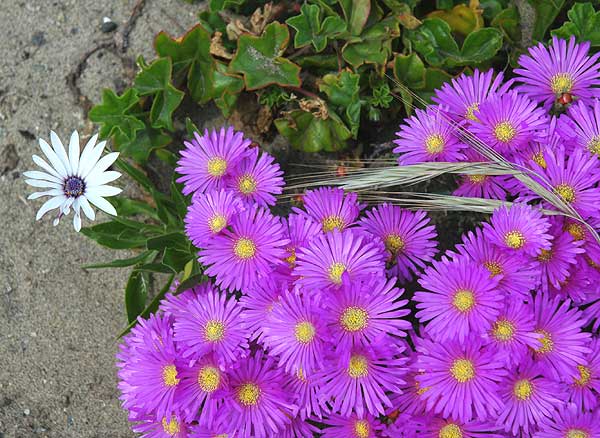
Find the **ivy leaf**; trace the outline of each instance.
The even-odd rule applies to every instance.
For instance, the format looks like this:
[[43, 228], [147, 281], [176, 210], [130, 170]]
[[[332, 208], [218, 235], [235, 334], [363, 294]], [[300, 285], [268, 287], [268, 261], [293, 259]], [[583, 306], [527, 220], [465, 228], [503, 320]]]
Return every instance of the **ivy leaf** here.
[[535, 23], [533, 31], [533, 38], [537, 41], [543, 41], [545, 38], [546, 32], [549, 27], [554, 21], [564, 5], [565, 0], [554, 0], [550, 1], [546, 0], [528, 0], [529, 4], [535, 8]]
[[213, 96], [215, 100], [215, 104], [220, 108], [225, 117], [229, 117], [240, 93], [244, 88], [244, 82], [241, 76], [233, 74], [227, 72], [227, 67], [224, 63], [217, 62], [214, 72], [213, 87]]
[[346, 142], [352, 135], [351, 131], [347, 128], [341, 119], [333, 111], [329, 111], [328, 119], [323, 119], [316, 117], [312, 113], [299, 110], [294, 110], [287, 117], [276, 119], [274, 122], [279, 132], [289, 140], [294, 148], [308, 152], [316, 152], [321, 150], [330, 151], [334, 151], [342, 149], [346, 147]]
[[[425, 72], [425, 84], [424, 88], [418, 91], [418, 95], [424, 100], [428, 103], [432, 104], [431, 98], [434, 94], [436, 89], [441, 88], [444, 83], [448, 82], [452, 79], [452, 75], [441, 69], [435, 68], [427, 68]], [[422, 107], [423, 106], [420, 102], [418, 106]]]
[[129, 89], [120, 96], [116, 95], [111, 89], [105, 89], [102, 96], [102, 100], [101, 104], [94, 106], [89, 113], [89, 117], [91, 121], [100, 124], [100, 135], [104, 140], [113, 136], [117, 144], [134, 140], [138, 131], [144, 128], [144, 123], [135, 116], [132, 112], [138, 109], [139, 96], [135, 89]]
[[338, 35], [346, 30], [346, 25], [342, 18], [336, 15], [326, 17], [321, 23], [321, 10], [318, 5], [305, 3], [301, 8], [301, 14], [290, 18], [285, 22], [295, 29], [294, 45], [297, 49], [312, 44], [317, 53], [323, 51], [327, 45], [328, 38]]
[[552, 35], [569, 40], [571, 34], [575, 36], [578, 42], [590, 41], [591, 45], [595, 47], [600, 47], [600, 11], [597, 13], [591, 3], [576, 3], [568, 12], [567, 14], [570, 21], [566, 22], [559, 28], [551, 32]]
[[400, 35], [399, 23], [396, 17], [388, 17], [370, 27], [358, 38], [349, 41], [342, 50], [342, 57], [351, 65], [356, 68], [364, 64], [375, 64], [383, 68], [392, 52], [391, 48], [392, 40]]
[[148, 293], [148, 289], [147, 282], [148, 284], [147, 274], [134, 270], [131, 274], [127, 283], [125, 291], [125, 303], [128, 320], [129, 323], [133, 322], [142, 312], [144, 309]]
[[442, 10], [434, 11], [427, 15], [430, 17], [437, 17], [448, 23], [453, 32], [463, 35], [467, 35], [474, 31], [483, 27], [483, 19], [478, 8], [472, 8], [464, 4], [458, 4], [448, 11]]
[[402, 55], [400, 54], [395, 57], [393, 71], [396, 80], [412, 89], [419, 89], [425, 87], [425, 68], [423, 63], [419, 56], [415, 53], [412, 53], [408, 55]]
[[512, 6], [503, 10], [497, 14], [491, 22], [491, 25], [501, 30], [509, 42], [516, 42], [521, 40], [521, 34], [520, 17], [516, 7]]
[[240, 36], [238, 42], [238, 50], [229, 65], [230, 72], [243, 74], [246, 89], [251, 90], [262, 88], [275, 83], [280, 86], [300, 86], [301, 82], [299, 75], [300, 67], [287, 59], [281, 57], [289, 42], [289, 31], [287, 26], [274, 21], [266, 27], [262, 35], [258, 37], [246, 34]]
[[450, 26], [444, 21], [438, 18], [429, 18], [424, 20], [421, 26], [414, 30], [407, 32], [408, 37], [413, 44], [416, 51], [422, 55], [427, 63], [433, 66], [442, 66], [450, 60], [458, 60], [460, 56], [460, 52], [458, 46], [451, 33]]
[[461, 56], [463, 59], [458, 65], [464, 65], [483, 62], [492, 58], [500, 49], [502, 47], [503, 39], [502, 33], [498, 29], [494, 28], [488, 27], [470, 33], [466, 38], [463, 44], [461, 52]]
[[371, 8], [371, 0], [337, 0], [342, 8], [346, 21], [348, 29], [351, 34], [356, 36], [360, 35], [367, 22]]
[[162, 148], [169, 144], [172, 140], [170, 136], [166, 135], [163, 131], [155, 129], [149, 124], [142, 124], [144, 125], [145, 129], [138, 132], [137, 137], [131, 141], [129, 141], [119, 144], [119, 149], [124, 156], [129, 156], [138, 162], [143, 163], [147, 161], [151, 152], [156, 149]]
[[361, 105], [359, 95], [359, 88], [360, 75], [346, 71], [336, 74], [329, 74], [324, 76], [319, 86], [320, 91], [326, 93], [330, 104], [336, 107], [335, 110], [339, 110], [344, 111], [344, 118], [347, 123], [354, 138], [357, 136], [360, 123], [360, 117]]
[[213, 92], [213, 71], [215, 67], [213, 58], [210, 53], [211, 34], [200, 25], [195, 25], [181, 40], [172, 38], [164, 32], [160, 32], [155, 39], [155, 49], [159, 56], [164, 57], [169, 57], [172, 59], [173, 71], [175, 78], [187, 73], [187, 85], [192, 98], [196, 101], [201, 104], [208, 102], [212, 98]]

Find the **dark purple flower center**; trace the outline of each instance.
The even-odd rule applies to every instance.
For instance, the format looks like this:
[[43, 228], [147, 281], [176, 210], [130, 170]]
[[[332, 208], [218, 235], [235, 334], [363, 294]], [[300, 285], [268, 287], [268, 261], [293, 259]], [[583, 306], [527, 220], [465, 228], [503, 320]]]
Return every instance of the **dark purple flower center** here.
[[72, 197], [76, 198], [82, 195], [85, 189], [85, 182], [80, 178], [75, 176], [71, 176], [66, 179], [64, 183], [64, 192], [67, 197]]

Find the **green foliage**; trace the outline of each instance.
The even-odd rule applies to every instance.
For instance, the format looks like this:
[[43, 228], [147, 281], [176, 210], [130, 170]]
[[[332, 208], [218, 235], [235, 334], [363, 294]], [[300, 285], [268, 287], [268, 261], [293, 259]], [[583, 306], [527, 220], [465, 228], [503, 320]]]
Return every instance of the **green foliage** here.
[[561, 27], [551, 32], [554, 36], [567, 39], [574, 34], [578, 42], [590, 41], [592, 47], [600, 47], [600, 12], [596, 12], [591, 3], [576, 3], [568, 12], [568, 17], [570, 21], [565, 22]]
[[341, 34], [346, 31], [346, 24], [342, 18], [336, 15], [326, 17], [324, 20], [321, 20], [321, 10], [318, 5], [305, 3], [301, 8], [301, 14], [290, 18], [285, 22], [296, 31], [294, 39], [294, 47], [299, 48], [312, 44], [316, 52], [321, 52], [327, 47], [328, 38], [333, 38]]

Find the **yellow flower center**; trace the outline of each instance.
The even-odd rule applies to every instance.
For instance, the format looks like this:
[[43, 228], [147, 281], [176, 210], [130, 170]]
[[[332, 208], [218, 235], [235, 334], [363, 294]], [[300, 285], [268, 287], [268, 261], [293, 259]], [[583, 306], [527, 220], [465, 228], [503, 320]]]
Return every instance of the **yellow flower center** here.
[[580, 429], [569, 429], [566, 434], [565, 438], [589, 438], [589, 434], [586, 432]]
[[237, 397], [239, 402], [243, 405], [247, 407], [257, 405], [261, 392], [260, 388], [256, 384], [252, 383], [245, 383], [240, 386], [237, 390]]
[[471, 290], [461, 289], [456, 292], [453, 298], [453, 304], [459, 311], [463, 312], [467, 312], [472, 309], [475, 304], [475, 297]]
[[308, 321], [304, 321], [297, 323], [294, 330], [296, 339], [299, 343], [306, 344], [310, 343], [314, 339], [315, 335], [315, 328], [313, 324]]
[[596, 155], [600, 155], [600, 136], [595, 136], [588, 142], [587, 147], [590, 152]]
[[400, 235], [396, 234], [389, 234], [385, 239], [385, 245], [387, 250], [393, 254], [397, 254], [402, 251], [405, 247], [405, 241]]
[[526, 241], [524, 235], [519, 231], [516, 230], [505, 233], [504, 240], [507, 246], [514, 249], [519, 249], [524, 246]]
[[516, 382], [513, 389], [514, 394], [517, 399], [523, 401], [528, 400], [532, 396], [533, 390], [533, 385], [529, 380], [525, 379], [521, 379]]
[[163, 429], [165, 433], [170, 435], [174, 435], [180, 432], [180, 428], [179, 424], [174, 416], [173, 416], [169, 422], [166, 418], [162, 418], [162, 423]]
[[347, 331], [351, 332], [355, 332], [363, 329], [367, 326], [368, 322], [368, 313], [364, 309], [357, 307], [353, 306], [346, 308], [340, 317], [340, 323], [343, 328]]
[[555, 190], [560, 197], [566, 202], [568, 203], [572, 203], [575, 199], [575, 191], [573, 187], [567, 184], [563, 183], [555, 187]]
[[493, 336], [499, 341], [503, 341], [504, 342], [509, 341], [513, 338], [515, 331], [515, 325], [507, 319], [498, 319], [495, 323], [492, 329]]
[[222, 229], [226, 227], [227, 223], [226, 217], [220, 214], [216, 214], [211, 218], [210, 218], [208, 222], [209, 228], [210, 229], [212, 233], [219, 233]]
[[566, 231], [568, 231], [571, 235], [575, 241], [580, 241], [585, 239], [585, 235], [586, 235], [584, 228], [581, 224], [572, 222], [566, 225]]
[[438, 435], [439, 438], [462, 438], [463, 436], [461, 429], [457, 424], [450, 423], [441, 428]]
[[553, 349], [554, 344], [550, 333], [544, 330], [536, 330], [535, 333], [541, 334], [542, 338], [538, 339], [541, 344], [540, 348], [535, 349], [536, 352], [542, 354], [547, 353], [552, 351]]
[[368, 362], [365, 356], [359, 355], [353, 355], [350, 359], [348, 369], [347, 371], [349, 376], [353, 378], [359, 378], [367, 376], [368, 372]]
[[204, 337], [206, 341], [213, 342], [217, 342], [223, 339], [225, 330], [225, 327], [223, 323], [217, 320], [209, 320], [206, 324], [204, 328]]
[[289, 247], [285, 249], [289, 254], [289, 256], [284, 259], [292, 269], [295, 265], [296, 261], [296, 249], [293, 247]]
[[465, 118], [474, 121], [478, 121], [478, 119], [474, 114], [475, 112], [479, 110], [479, 103], [475, 102], [468, 107], [466, 111]]
[[255, 192], [257, 187], [257, 182], [255, 178], [251, 175], [245, 174], [238, 179], [238, 187], [240, 192], [247, 195]]
[[566, 73], [556, 73], [550, 80], [551, 89], [555, 94], [560, 95], [570, 92], [574, 84], [573, 80], [570, 74]]
[[207, 167], [208, 173], [212, 176], [216, 177], [220, 177], [226, 173], [227, 167], [227, 161], [222, 158], [218, 157], [214, 157], [208, 160]]
[[488, 262], [484, 262], [484, 265], [490, 273], [490, 277], [494, 277], [503, 273], [503, 271], [502, 267], [498, 262], [492, 261], [486, 261]]
[[472, 183], [474, 184], [478, 184], [482, 183], [486, 180], [487, 176], [488, 175], [482, 175], [474, 174], [472, 175], [467, 175], [468, 180]]
[[245, 238], [239, 238], [234, 245], [234, 252], [237, 257], [243, 260], [247, 260], [255, 256], [256, 251], [256, 247], [254, 243], [251, 239]]
[[420, 385], [421, 384], [417, 381], [415, 381], [416, 394], [419, 395], [421, 395], [428, 391], [432, 387], [425, 387], [421, 388]]
[[551, 260], [552, 256], [552, 252], [553, 251], [549, 250], [542, 249], [537, 257], [537, 260], [543, 262], [547, 262]]
[[494, 129], [494, 135], [497, 139], [499, 141], [506, 143], [510, 141], [515, 137], [517, 133], [515, 128], [508, 121], [504, 121], [497, 124]]
[[177, 370], [175, 365], [168, 365], [163, 367], [162, 374], [163, 381], [164, 385], [170, 387], [175, 386], [179, 383], [180, 379], [177, 378]]
[[219, 370], [215, 367], [211, 366], [205, 366], [200, 369], [198, 376], [198, 384], [203, 392], [213, 392], [219, 387], [220, 381], [220, 374]]
[[336, 284], [341, 284], [341, 278], [344, 272], [346, 272], [346, 267], [343, 263], [335, 262], [330, 266], [330, 267], [328, 271], [329, 273], [329, 279]]
[[354, 429], [355, 437], [358, 438], [368, 438], [369, 436], [370, 431], [370, 427], [369, 423], [365, 420], [358, 420], [355, 422]]
[[470, 360], [466, 359], [458, 359], [453, 362], [450, 372], [457, 382], [464, 383], [469, 381], [474, 378], [475, 374], [475, 370], [473, 364]]
[[433, 155], [441, 153], [444, 149], [445, 144], [444, 140], [442, 136], [438, 134], [432, 134], [427, 137], [425, 141], [426, 149], [428, 153]]
[[547, 165], [544, 156], [542, 152], [538, 152], [533, 154], [532, 159], [537, 164], [544, 169], [546, 169]]
[[575, 384], [578, 386], [585, 386], [590, 382], [591, 378], [591, 369], [583, 365], [579, 365], [577, 366], [579, 373], [579, 378], [575, 378]]
[[306, 382], [306, 377], [304, 376], [303, 369], [301, 367], [297, 370], [296, 375], [296, 376], [300, 381], [305, 382]]
[[327, 217], [322, 220], [322, 228], [324, 232], [329, 232], [337, 228], [340, 232], [344, 229], [345, 225], [344, 220], [340, 216], [332, 215]]

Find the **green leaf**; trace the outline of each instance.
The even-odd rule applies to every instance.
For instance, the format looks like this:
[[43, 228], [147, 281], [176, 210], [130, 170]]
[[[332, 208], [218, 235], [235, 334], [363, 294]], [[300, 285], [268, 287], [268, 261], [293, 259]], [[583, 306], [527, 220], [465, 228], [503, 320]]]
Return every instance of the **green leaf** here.
[[367, 22], [371, 8], [371, 0], [337, 0], [342, 8], [346, 21], [349, 32], [353, 35], [360, 35]]
[[520, 17], [517, 8], [513, 6], [505, 9], [498, 13], [491, 22], [491, 25], [501, 30], [509, 41], [513, 42], [517, 42], [521, 40], [521, 36]]
[[400, 54], [395, 57], [393, 71], [394, 76], [397, 81], [413, 89], [419, 89], [425, 87], [425, 68], [423, 63], [419, 56], [415, 53], [412, 53], [408, 55], [402, 55]]
[[366, 29], [360, 37], [350, 40], [342, 49], [342, 58], [351, 65], [356, 68], [364, 64], [376, 64], [383, 70], [392, 52], [392, 41], [400, 35], [399, 22], [394, 16], [385, 19]]
[[220, 11], [227, 8], [238, 7], [244, 4], [246, 0], [209, 0], [209, 10], [215, 12]]
[[89, 117], [92, 122], [100, 124], [100, 136], [104, 139], [114, 137], [117, 143], [134, 140], [138, 131], [144, 128], [144, 123], [133, 114], [134, 110], [139, 110], [139, 97], [136, 89], [129, 89], [120, 96], [116, 95], [112, 90], [107, 89], [103, 91], [101, 104], [94, 106], [89, 113]]
[[149, 193], [153, 193], [156, 189], [155, 185], [152, 182], [143, 171], [132, 165], [126, 161], [119, 157], [115, 162], [116, 166], [123, 171], [133, 179], [145, 189]]
[[181, 272], [189, 261], [193, 260], [196, 257], [188, 251], [183, 251], [169, 248], [165, 250], [163, 260], [163, 264], [171, 268], [175, 272]]
[[308, 152], [314, 152], [322, 150], [329, 151], [334, 151], [342, 149], [346, 147], [346, 140], [350, 139], [352, 134], [339, 117], [333, 111], [329, 111], [329, 116], [326, 120], [315, 117], [312, 113], [299, 110], [294, 110], [286, 117], [276, 119], [274, 122], [279, 132], [289, 140], [293, 147]]
[[211, 279], [202, 273], [197, 274], [193, 275], [181, 282], [176, 291], [175, 294], [178, 294], [194, 287]]
[[332, 37], [340, 34], [346, 31], [346, 25], [342, 18], [337, 15], [326, 17], [322, 23], [320, 15], [321, 11], [319, 5], [304, 3], [301, 8], [301, 14], [290, 18], [285, 22], [295, 29], [294, 46], [300, 48], [312, 44], [317, 53], [325, 49], [327, 45], [328, 37]]
[[[431, 98], [435, 92], [435, 90], [440, 88], [444, 83], [448, 82], [452, 79], [452, 75], [443, 70], [435, 68], [427, 68], [425, 74], [425, 87], [417, 92], [420, 97], [430, 104], [432, 103]], [[417, 106], [424, 107], [420, 102]]]
[[433, 66], [441, 66], [447, 64], [451, 59], [455, 62], [460, 59], [460, 52], [458, 46], [451, 33], [450, 26], [444, 21], [438, 18], [429, 18], [424, 20], [421, 26], [414, 30], [407, 31], [407, 36], [413, 44], [415, 50], [421, 54], [427, 63]]
[[186, 236], [181, 232], [173, 232], [149, 239], [147, 241], [146, 246], [148, 250], [162, 250], [166, 248], [180, 249], [181, 250], [186, 251], [190, 248], [190, 244]]
[[169, 274], [178, 272], [169, 266], [163, 263], [149, 263], [137, 266], [136, 269], [141, 272], [156, 273], [164, 273]]
[[187, 73], [187, 85], [192, 98], [199, 103], [203, 104], [207, 102], [212, 98], [213, 92], [213, 87], [214, 61], [210, 53], [211, 34], [200, 25], [196, 25], [180, 40], [172, 38], [164, 32], [160, 32], [155, 39], [155, 49], [159, 56], [164, 57], [168, 57], [172, 58], [174, 76], [177, 77]]
[[265, 87], [272, 84], [283, 86], [292, 86], [299, 87], [301, 83], [299, 75], [300, 67], [282, 56], [289, 42], [289, 31], [286, 25], [274, 22], [268, 25], [260, 37], [244, 34], [239, 37], [238, 44], [238, 50], [229, 65], [230, 72], [242, 74], [247, 90], [253, 90]]
[[183, 220], [187, 214], [188, 207], [189, 203], [189, 199], [184, 196], [182, 192], [183, 185], [178, 183], [175, 181], [176, 177], [174, 177], [171, 183], [171, 197], [174, 202], [176, 210], [180, 219]]
[[158, 220], [155, 208], [145, 202], [131, 199], [123, 196], [115, 196], [107, 199], [115, 208], [120, 217], [126, 217], [138, 215], [145, 215], [153, 219]]
[[124, 156], [130, 157], [139, 163], [145, 163], [148, 159], [152, 151], [163, 148], [172, 142], [172, 138], [161, 130], [153, 128], [150, 124], [146, 124], [144, 130], [138, 131], [137, 136], [133, 141], [126, 142], [119, 145], [119, 149]]
[[244, 82], [241, 76], [233, 74], [227, 72], [227, 67], [224, 63], [217, 62], [214, 72], [213, 89], [213, 94], [216, 104], [221, 110], [225, 117], [229, 117], [240, 93], [244, 88]]
[[83, 266], [83, 269], [90, 269], [113, 268], [119, 268], [132, 266], [137, 264], [144, 263], [151, 259], [157, 255], [157, 251], [144, 251], [136, 256], [130, 258], [122, 259], [118, 259], [108, 262], [92, 264]]
[[458, 34], [465, 36], [478, 29], [483, 28], [483, 20], [478, 9], [469, 6], [465, 4], [459, 4], [447, 11], [443, 10], [434, 11], [427, 15], [430, 17], [436, 17], [441, 19], [448, 23], [452, 31]]
[[565, 0], [528, 0], [529, 4], [535, 8], [535, 23], [533, 31], [533, 38], [537, 41], [544, 41], [546, 33], [549, 27], [554, 21], [565, 4]]
[[502, 33], [498, 29], [487, 27], [470, 33], [466, 38], [462, 46], [461, 55], [463, 59], [460, 63], [460, 65], [464, 65], [474, 63], [478, 63], [486, 61], [492, 58], [500, 49], [502, 47], [503, 39]]
[[198, 132], [199, 133], [201, 132], [191, 119], [187, 116], [185, 120], [186, 130], [188, 137], [192, 138], [194, 137], [194, 133]]
[[360, 116], [361, 106], [359, 94], [359, 88], [360, 75], [346, 71], [336, 74], [329, 74], [324, 76], [319, 86], [320, 91], [326, 93], [330, 104], [334, 106], [336, 111], [344, 111], [344, 119], [350, 128], [353, 137], [356, 138], [360, 123]]
[[592, 4], [588, 2], [586, 3], [577, 3], [569, 10], [567, 14], [570, 21], [566, 22], [558, 29], [551, 31], [552, 35], [568, 40], [572, 34], [575, 36], [578, 42], [590, 41], [592, 47], [600, 47], [600, 11], [596, 12]]
[[144, 248], [146, 243], [147, 238], [142, 232], [142, 224], [137, 228], [127, 226], [122, 223], [113, 220], [89, 227], [85, 227], [81, 229], [81, 233], [94, 240], [101, 245], [113, 249], [123, 249]]
[[129, 323], [133, 322], [144, 310], [147, 297], [147, 278], [145, 273], [134, 270], [131, 274], [127, 283], [125, 291], [125, 304], [128, 320]]

